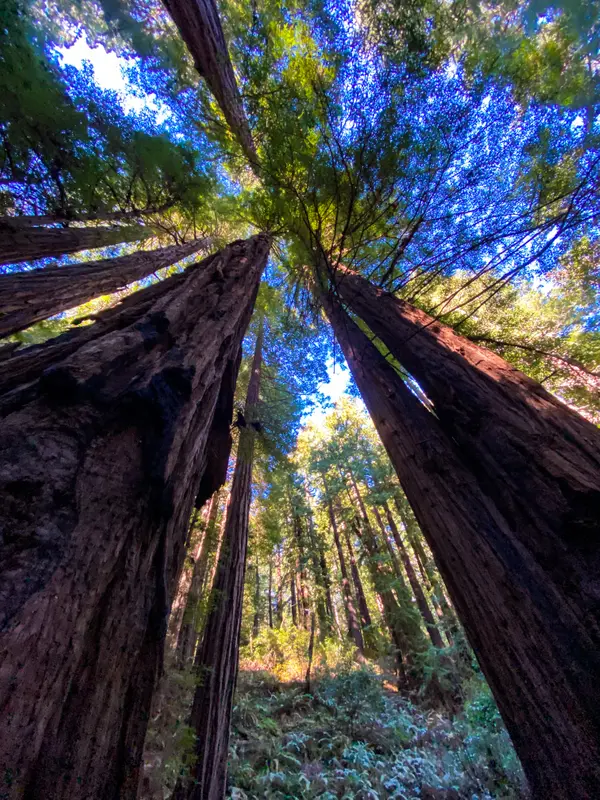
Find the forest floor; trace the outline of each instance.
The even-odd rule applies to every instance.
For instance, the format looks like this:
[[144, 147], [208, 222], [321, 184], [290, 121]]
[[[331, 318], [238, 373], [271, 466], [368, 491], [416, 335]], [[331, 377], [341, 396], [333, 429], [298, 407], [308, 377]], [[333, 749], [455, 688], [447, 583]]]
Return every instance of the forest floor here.
[[235, 704], [229, 762], [229, 798], [236, 800], [304, 798], [373, 800], [381, 798], [432, 800], [515, 800], [528, 797], [521, 768], [489, 692], [481, 683], [474, 688], [462, 712], [451, 719], [438, 711], [425, 709], [396, 693], [374, 672], [366, 668], [325, 677], [313, 684], [308, 695], [301, 683], [283, 683], [268, 672], [240, 672]]

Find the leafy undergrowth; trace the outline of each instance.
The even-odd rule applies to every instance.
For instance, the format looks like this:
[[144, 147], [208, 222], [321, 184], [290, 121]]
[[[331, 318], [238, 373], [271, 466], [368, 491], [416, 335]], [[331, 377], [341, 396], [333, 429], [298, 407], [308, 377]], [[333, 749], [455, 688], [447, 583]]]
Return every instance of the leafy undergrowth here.
[[380, 798], [435, 800], [447, 799], [486, 800], [493, 798], [508, 800], [527, 797], [521, 768], [488, 689], [478, 682], [473, 685], [464, 712], [451, 720], [439, 713], [420, 708], [394, 692], [384, 689], [381, 677], [367, 668], [344, 671], [314, 683], [311, 694], [305, 694], [301, 683], [282, 683], [268, 672], [242, 672], [239, 679], [233, 722], [229, 766], [229, 797], [233, 800], [304, 798], [372, 800]]

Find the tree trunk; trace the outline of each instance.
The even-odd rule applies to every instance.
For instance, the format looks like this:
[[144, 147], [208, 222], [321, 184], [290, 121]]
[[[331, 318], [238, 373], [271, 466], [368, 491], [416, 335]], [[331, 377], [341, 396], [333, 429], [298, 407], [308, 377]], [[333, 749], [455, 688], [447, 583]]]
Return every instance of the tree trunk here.
[[269, 560], [269, 571], [268, 594], [268, 610], [269, 628], [273, 630], [273, 618], [272, 595], [272, 560], [271, 562], [272, 555], [270, 555]]
[[277, 627], [281, 628], [283, 621], [283, 594], [284, 586], [282, 576], [282, 550], [279, 544], [277, 554], [277, 607], [276, 611]]
[[[195, 664], [200, 680], [195, 692], [190, 723], [196, 734], [195, 754], [196, 760], [189, 780], [179, 781], [173, 796], [174, 800], [220, 800], [225, 796], [228, 748], [232, 707], [238, 668], [239, 646], [252, 488], [252, 476], [255, 436], [254, 429], [248, 424], [240, 430], [237, 456], [228, 508], [223, 542], [213, 588], [213, 599]], [[254, 354], [245, 405], [244, 415], [247, 422], [254, 421], [259, 400], [262, 357], [263, 327], [261, 323]]]
[[154, 233], [153, 229], [142, 227], [72, 227], [68, 228], [16, 227], [5, 225], [0, 228], [0, 265], [22, 262], [28, 262], [41, 258], [56, 257], [84, 250], [100, 248], [122, 243], [135, 241], [143, 239]]
[[298, 628], [298, 606], [297, 602], [296, 587], [295, 574], [296, 573], [292, 572], [290, 578], [290, 603], [292, 618], [293, 625]]
[[314, 518], [309, 507], [307, 516], [308, 520], [307, 525], [313, 571], [317, 592], [315, 598], [319, 623], [319, 634], [322, 642], [332, 631], [332, 616], [328, 610], [327, 599], [327, 587], [322, 565], [324, 560], [320, 556], [314, 529]]
[[372, 626], [372, 622], [365, 595], [352, 544], [347, 525], [343, 524], [346, 544], [348, 550], [352, 579], [353, 581], [363, 628]]
[[413, 567], [408, 553], [405, 547], [388, 504], [384, 503], [384, 509], [392, 535], [397, 546], [414, 596], [428, 633], [432, 643], [437, 649], [442, 649], [444, 644], [430, 608]]
[[252, 635], [254, 639], [259, 635], [260, 623], [260, 582], [259, 565], [257, 560], [255, 567], [255, 582], [254, 613]]
[[218, 536], [218, 528], [217, 524], [220, 498], [220, 494], [217, 490], [212, 496], [205, 530], [200, 549], [194, 563], [194, 568], [182, 624], [177, 643], [178, 663], [182, 668], [193, 662], [200, 630], [200, 623], [199, 606], [201, 597], [207, 581], [208, 573], [209, 559], [214, 552]]
[[308, 599], [306, 565], [305, 567], [306, 560], [303, 541], [301, 522], [297, 512], [293, 509], [293, 530], [296, 541], [298, 554], [297, 567], [298, 589], [298, 593], [300, 612], [301, 617], [300, 621], [301, 627], [308, 628], [310, 612], [310, 607]]
[[8, 226], [14, 228], [29, 228], [35, 226], [62, 225], [78, 222], [119, 222], [127, 220], [133, 220], [150, 215], [163, 213], [173, 207], [175, 201], [171, 200], [159, 206], [148, 207], [139, 210], [135, 209], [126, 211], [107, 212], [94, 214], [78, 214], [69, 216], [57, 214], [51, 215], [30, 215], [0, 216], [0, 227]]
[[[204, 516], [199, 518], [199, 511], [195, 508], [190, 524], [188, 538], [185, 545], [186, 549], [186, 557], [173, 598], [170, 608], [167, 631], [167, 649], [176, 650], [178, 640], [188, 599], [193, 573], [193, 563], [200, 550], [204, 533], [206, 520]], [[191, 548], [191, 539], [195, 539], [194, 548]], [[191, 561], [191, 565], [185, 561]], [[202, 510], [206, 513], [206, 509]]]
[[196, 69], [205, 80], [221, 109], [226, 120], [239, 142], [252, 167], [256, 170], [258, 161], [252, 137], [240, 96], [216, 4], [213, 0], [162, 0], [165, 6], [176, 25], [193, 58]]
[[[444, 433], [440, 421], [419, 402], [394, 369], [334, 301], [325, 298], [327, 311], [356, 381], [420, 525], [433, 552], [470, 641], [495, 696], [536, 797], [561, 799], [597, 797], [600, 787], [600, 694], [597, 677], [600, 672], [600, 653], [596, 619], [585, 602], [592, 587], [597, 586], [597, 571], [590, 556], [587, 588], [575, 592], [566, 568], [563, 586], [554, 579], [554, 569], [572, 562], [573, 541], [563, 543], [563, 552], [545, 566], [541, 564], [536, 540], [527, 548], [514, 517], [504, 517], [494, 501], [494, 495], [482, 490], [468, 460], [460, 457], [456, 443]], [[567, 467], [557, 457], [556, 467], [556, 471]], [[548, 538], [548, 549], [552, 552], [553, 538]]]
[[313, 611], [311, 614], [310, 635], [308, 653], [308, 661], [304, 687], [305, 694], [310, 694], [311, 690], [311, 675], [314, 651], [315, 629], [315, 614]]
[[336, 519], [331, 499], [327, 496], [328, 512], [339, 561], [342, 580], [342, 587], [344, 598], [344, 605], [346, 613], [348, 629], [348, 634], [362, 654], [364, 655], [364, 642], [360, 629], [355, 609], [343, 551]]
[[189, 519], [203, 474], [223, 479], [222, 460], [228, 454], [211, 452], [209, 440], [229, 430], [241, 342], [252, 311], [270, 240], [261, 236], [232, 244], [190, 272], [131, 326], [108, 334], [79, 349], [36, 383], [34, 397], [4, 419], [0, 427], [0, 528], [4, 534], [0, 579], [0, 781], [12, 781], [9, 796], [35, 798], [135, 798], [140, 760], [156, 674], [160, 671], [170, 600], [182, 566]]
[[112, 293], [163, 268], [175, 263], [205, 247], [208, 240], [200, 240], [152, 251], [143, 251], [111, 259], [58, 266], [51, 266], [29, 271], [0, 274], [0, 337], [10, 335], [68, 309], [73, 308], [99, 296]]

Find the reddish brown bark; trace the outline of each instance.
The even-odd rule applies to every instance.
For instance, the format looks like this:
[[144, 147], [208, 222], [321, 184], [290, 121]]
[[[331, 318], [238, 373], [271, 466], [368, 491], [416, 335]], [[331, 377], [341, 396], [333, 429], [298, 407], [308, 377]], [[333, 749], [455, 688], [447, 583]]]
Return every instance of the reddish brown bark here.
[[[196, 733], [195, 755], [196, 759], [190, 779], [179, 782], [173, 795], [174, 800], [220, 800], [225, 794], [230, 721], [238, 667], [239, 645], [252, 487], [252, 474], [255, 434], [251, 425], [241, 428], [236, 462], [227, 512], [223, 542], [213, 588], [213, 600], [195, 663], [200, 683], [195, 692], [190, 722]], [[247, 422], [252, 422], [259, 399], [262, 358], [263, 329], [261, 324], [253, 359], [244, 412]]]
[[200, 268], [194, 269], [149, 307], [142, 320], [85, 344], [36, 384], [34, 397], [3, 419], [0, 429], [0, 525], [4, 533], [0, 579], [0, 779], [10, 796], [37, 798], [135, 798], [140, 760], [155, 679], [161, 664], [170, 599], [181, 570], [189, 519], [203, 474], [220, 466], [209, 454], [208, 439], [224, 425], [216, 410], [232, 407], [232, 379], [270, 244], [263, 236], [230, 245]]
[[[553, 578], [553, 565], [541, 565], [535, 541], [527, 548], [511, 517], [504, 517], [488, 492], [483, 490], [453, 441], [445, 434], [439, 421], [408, 390], [395, 370], [353, 322], [334, 302], [326, 300], [328, 313], [356, 381], [413, 510], [433, 552], [465, 629], [495, 696], [537, 798], [595, 798], [600, 786], [600, 695], [597, 678], [600, 670], [599, 642], [596, 620], [587, 603], [590, 589], [597, 584], [597, 572], [590, 557], [587, 587], [576, 593], [567, 578], [562, 585]], [[570, 553], [565, 541], [562, 554], [568, 563]], [[557, 553], [557, 569], [562, 557]]]
[[444, 644], [430, 608], [413, 567], [408, 552], [405, 547], [388, 504], [385, 502], [384, 507], [389, 527], [397, 547], [415, 599], [429, 636], [433, 645], [437, 648], [442, 649]]
[[247, 119], [242, 104], [216, 4], [213, 0], [162, 0], [165, 6], [176, 25], [193, 58], [197, 71], [205, 80], [218, 103], [231, 129], [240, 143], [245, 154], [253, 168], [257, 168], [258, 161]]
[[138, 252], [117, 258], [59, 266], [50, 266], [35, 270], [9, 273], [0, 275], [0, 337], [10, 335], [61, 312], [82, 304], [96, 297], [114, 292], [163, 268], [175, 263], [205, 247], [207, 240], [201, 239], [181, 245], [163, 248], [158, 250]]
[[336, 519], [331, 500], [328, 496], [327, 501], [329, 517], [339, 562], [342, 581], [342, 588], [348, 628], [348, 634], [363, 655], [364, 653], [364, 642], [360, 629], [355, 609], [342, 546]]
[[72, 227], [68, 228], [26, 227], [7, 224], [0, 227], [0, 265], [21, 262], [29, 262], [40, 258], [55, 257], [83, 250], [106, 247], [112, 245], [144, 239], [154, 231], [144, 227]]

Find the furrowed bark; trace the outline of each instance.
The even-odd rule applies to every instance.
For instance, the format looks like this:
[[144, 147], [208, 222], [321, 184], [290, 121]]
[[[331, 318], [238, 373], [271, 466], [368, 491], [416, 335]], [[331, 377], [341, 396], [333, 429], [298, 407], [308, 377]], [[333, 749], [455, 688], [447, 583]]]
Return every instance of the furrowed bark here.
[[27, 328], [35, 323], [82, 304], [96, 297], [114, 292], [163, 268], [172, 265], [207, 246], [208, 239], [201, 239], [181, 245], [134, 253], [129, 255], [92, 262], [52, 266], [30, 271], [8, 273], [0, 275], [0, 337], [7, 336]]
[[238, 140], [248, 160], [255, 171], [258, 167], [258, 159], [238, 88], [216, 5], [215, 0], [163, 0], [165, 7], [175, 23], [193, 58], [196, 69], [205, 80], [221, 109], [228, 124]]
[[[238, 671], [239, 645], [252, 487], [252, 474], [255, 434], [252, 427], [247, 424], [240, 432], [237, 456], [228, 508], [222, 547], [213, 587], [213, 601], [195, 663], [200, 683], [195, 692], [190, 722], [196, 733], [195, 755], [196, 761], [189, 780], [183, 780], [178, 783], [173, 795], [174, 800], [220, 800], [225, 796], [228, 748], [233, 697]], [[248, 423], [252, 422], [259, 399], [262, 356], [263, 329], [262, 324], [257, 339], [246, 398], [244, 415]]]
[[[494, 496], [484, 491], [454, 442], [445, 434], [438, 419], [419, 402], [394, 369], [333, 299], [325, 298], [326, 310], [359, 388], [441, 572], [468, 637], [490, 685], [524, 767], [536, 798], [590, 798], [598, 795], [600, 784], [600, 694], [597, 677], [600, 672], [600, 652], [594, 617], [573, 606], [574, 594], [568, 580], [562, 586], [554, 580], [552, 565], [540, 565], [535, 541], [528, 548], [512, 518], [504, 516], [495, 504]], [[587, 589], [580, 593], [584, 597], [597, 580], [591, 558]]]
[[55, 257], [83, 250], [99, 248], [122, 243], [140, 240], [152, 234], [154, 230], [143, 227], [118, 227], [112, 228], [102, 227], [56, 228], [15, 226], [7, 224], [0, 227], [0, 265], [32, 261], [40, 258]]
[[208, 454], [218, 404], [232, 408], [233, 398], [225, 402], [221, 392], [235, 366], [269, 249], [269, 239], [262, 236], [232, 244], [174, 283], [132, 324], [91, 340], [40, 377], [33, 397], [10, 413], [0, 425], [0, 527], [3, 533], [0, 580], [0, 779], [9, 797], [126, 800], [136, 796], [141, 754], [155, 680], [161, 667], [170, 601], [181, 569], [189, 521], [203, 473], [215, 467]]

